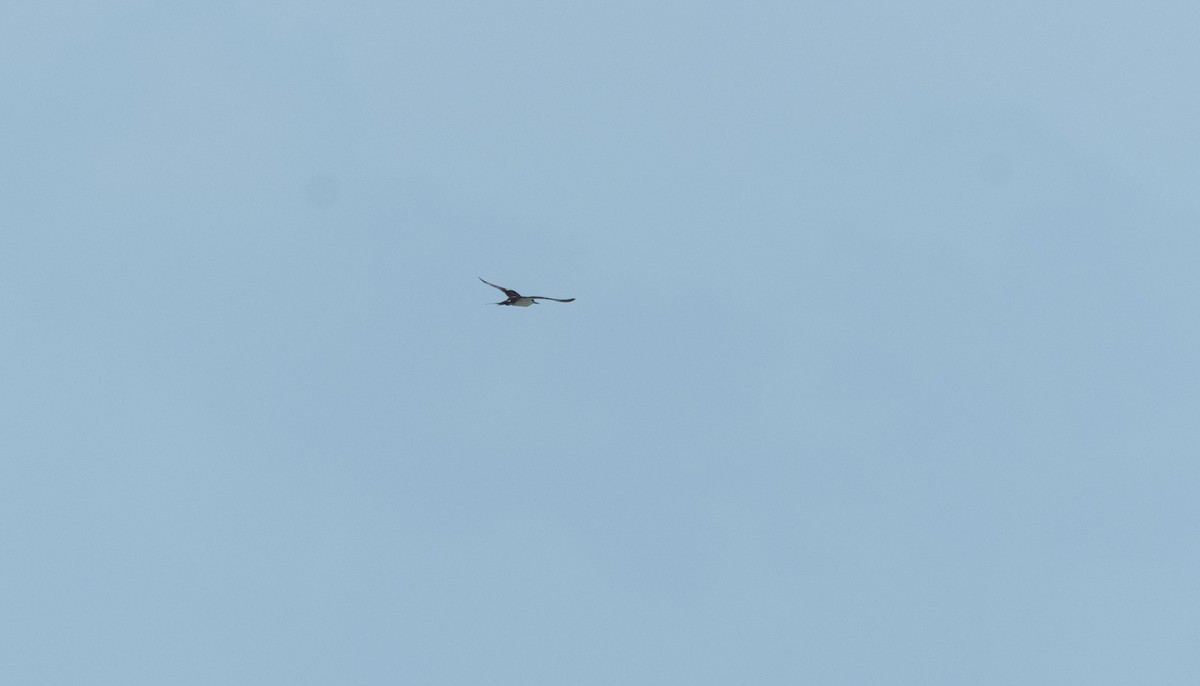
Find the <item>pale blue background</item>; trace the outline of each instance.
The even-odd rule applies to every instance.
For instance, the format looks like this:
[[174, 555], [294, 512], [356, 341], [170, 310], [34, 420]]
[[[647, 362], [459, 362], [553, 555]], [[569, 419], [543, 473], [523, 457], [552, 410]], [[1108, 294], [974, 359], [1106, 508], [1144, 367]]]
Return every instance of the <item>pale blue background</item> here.
[[[1200, 6], [1193, 2], [277, 2], [17, 2], [0, 8], [0, 679], [4, 684], [1048, 684], [1200, 684], [1200, 276]], [[500, 298], [476, 276], [531, 293], [579, 299], [522, 310], [485, 305]]]

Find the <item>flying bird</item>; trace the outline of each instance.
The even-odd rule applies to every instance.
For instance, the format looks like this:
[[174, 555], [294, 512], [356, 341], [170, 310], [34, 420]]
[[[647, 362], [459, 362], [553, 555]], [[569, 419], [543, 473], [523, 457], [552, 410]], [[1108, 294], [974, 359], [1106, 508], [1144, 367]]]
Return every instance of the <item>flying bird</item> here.
[[480, 277], [482, 282], [505, 293], [507, 299], [494, 304], [499, 305], [526, 307], [536, 304], [538, 300], [553, 300], [559, 302], [573, 302], [575, 298], [564, 299], [545, 297], [547, 296], [523, 296], [514, 290], [508, 289], [488, 282]]

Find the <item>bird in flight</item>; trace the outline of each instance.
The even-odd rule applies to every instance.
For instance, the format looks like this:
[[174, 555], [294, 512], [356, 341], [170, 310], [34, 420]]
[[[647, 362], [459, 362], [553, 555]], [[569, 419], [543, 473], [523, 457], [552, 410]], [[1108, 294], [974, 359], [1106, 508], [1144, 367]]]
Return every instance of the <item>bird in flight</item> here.
[[559, 302], [572, 302], [576, 298], [563, 299], [540, 296], [523, 296], [517, 292], [488, 282], [480, 277], [482, 282], [505, 293], [507, 299], [494, 304], [511, 306], [526, 307], [535, 304], [539, 300], [553, 300]]

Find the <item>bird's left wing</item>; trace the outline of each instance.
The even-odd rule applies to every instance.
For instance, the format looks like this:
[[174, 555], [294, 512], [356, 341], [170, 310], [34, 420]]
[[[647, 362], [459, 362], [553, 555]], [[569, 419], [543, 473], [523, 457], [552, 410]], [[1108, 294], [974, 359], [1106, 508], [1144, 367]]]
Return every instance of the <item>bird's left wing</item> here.
[[507, 294], [509, 289], [493, 284], [484, 280], [480, 277], [478, 277], [480, 281]]

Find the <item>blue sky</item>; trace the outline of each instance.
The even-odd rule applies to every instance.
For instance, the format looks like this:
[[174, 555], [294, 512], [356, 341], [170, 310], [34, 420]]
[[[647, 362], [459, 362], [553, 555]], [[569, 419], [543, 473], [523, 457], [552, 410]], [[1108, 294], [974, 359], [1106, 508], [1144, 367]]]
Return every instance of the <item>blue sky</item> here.
[[[0, 13], [0, 506], [0, 681], [36, 684], [865, 684], [1192, 684], [1200, 670], [1199, 276], [1200, 97], [1195, 3], [1007, 3], [113, 2], [6, 3]], [[575, 302], [506, 309], [478, 278]]]

